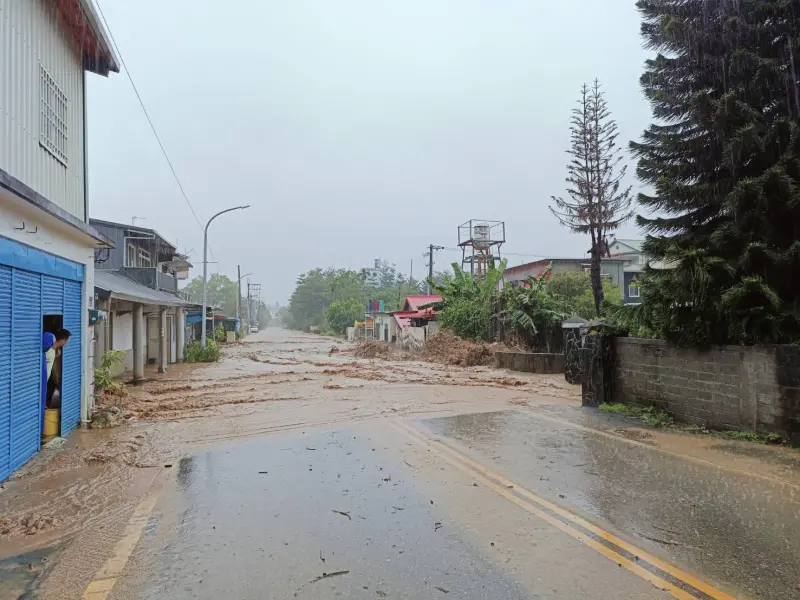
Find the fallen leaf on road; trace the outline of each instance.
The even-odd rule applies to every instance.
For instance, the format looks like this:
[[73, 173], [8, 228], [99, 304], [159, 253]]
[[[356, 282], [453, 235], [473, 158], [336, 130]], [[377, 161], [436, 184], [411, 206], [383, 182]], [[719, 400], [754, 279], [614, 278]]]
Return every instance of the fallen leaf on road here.
[[345, 516], [350, 520], [352, 520], [352, 519], [349, 513], [332, 509], [332, 513], [333, 512], [340, 515]]

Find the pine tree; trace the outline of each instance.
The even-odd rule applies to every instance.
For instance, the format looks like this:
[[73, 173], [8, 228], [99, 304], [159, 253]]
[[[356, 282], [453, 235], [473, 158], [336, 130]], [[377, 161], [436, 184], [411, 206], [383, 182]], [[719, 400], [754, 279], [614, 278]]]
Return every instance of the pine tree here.
[[620, 164], [622, 160], [621, 150], [616, 144], [618, 133], [617, 124], [612, 118], [599, 82], [595, 80], [591, 88], [584, 84], [571, 121], [571, 145], [567, 153], [571, 158], [567, 167], [568, 199], [553, 196], [550, 210], [562, 224], [576, 233], [589, 234], [591, 239], [590, 256], [590, 277], [596, 314], [600, 315], [604, 297], [601, 275], [601, 259], [608, 251], [607, 234], [617, 228], [632, 216], [630, 188], [620, 188], [628, 167]]
[[659, 335], [682, 344], [785, 342], [800, 340], [800, 156], [799, 138], [800, 96], [795, 65], [800, 61], [798, 34], [800, 2], [789, 0], [639, 0], [637, 5], [643, 17], [641, 30], [647, 46], [658, 54], [647, 62], [641, 84], [657, 121], [646, 130], [641, 141], [630, 145], [638, 159], [638, 174], [655, 192], [639, 195], [639, 203], [651, 213], [636, 220], [649, 233], [643, 248], [646, 254], [660, 262], [662, 269], [647, 268], [642, 283], [643, 304], [639, 309], [640, 321]]

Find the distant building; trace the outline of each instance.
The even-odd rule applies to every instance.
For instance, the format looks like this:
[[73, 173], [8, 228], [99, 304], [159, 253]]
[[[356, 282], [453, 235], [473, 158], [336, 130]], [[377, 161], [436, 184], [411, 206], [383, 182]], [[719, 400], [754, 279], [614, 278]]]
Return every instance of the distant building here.
[[[589, 273], [590, 267], [590, 262], [588, 258], [547, 258], [505, 269], [504, 282], [519, 285], [531, 277], [537, 277], [551, 264], [551, 274], [569, 272], [584, 272]], [[621, 259], [612, 258], [601, 261], [601, 276], [609, 279], [616, 285], [621, 286], [624, 279], [624, 272], [623, 268], [625, 261]]]
[[646, 255], [641, 251], [643, 240], [621, 239], [613, 239], [609, 244], [609, 252], [612, 259], [623, 260], [623, 303], [633, 305], [641, 303], [641, 292], [639, 286], [639, 281], [642, 272], [647, 262]]
[[378, 257], [374, 261], [374, 268], [366, 268], [362, 270], [364, 274], [366, 283], [374, 287], [379, 287], [381, 282], [381, 261]]
[[669, 269], [673, 267], [668, 263], [650, 258], [642, 250], [643, 240], [625, 239], [613, 239], [609, 245], [611, 259], [624, 261], [623, 269], [624, 279], [623, 291], [624, 295], [624, 303], [633, 305], [641, 303], [641, 292], [639, 286], [639, 281], [646, 265], [653, 269]]

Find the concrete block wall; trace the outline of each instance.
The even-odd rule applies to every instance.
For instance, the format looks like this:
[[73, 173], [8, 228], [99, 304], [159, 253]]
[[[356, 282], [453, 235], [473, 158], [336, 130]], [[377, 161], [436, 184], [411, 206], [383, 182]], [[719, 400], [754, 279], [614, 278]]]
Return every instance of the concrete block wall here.
[[495, 353], [495, 366], [499, 368], [506, 368], [514, 371], [545, 374], [559, 374], [564, 373], [564, 354], [540, 353], [514, 352], [503, 352], [499, 351]]
[[613, 396], [615, 401], [630, 404], [661, 407], [683, 421], [718, 428], [731, 428], [768, 433], [778, 433], [787, 439], [800, 443], [800, 346], [780, 345], [746, 347], [738, 346], [719, 346], [703, 351], [673, 346], [664, 341], [617, 337], [614, 341], [615, 365]]

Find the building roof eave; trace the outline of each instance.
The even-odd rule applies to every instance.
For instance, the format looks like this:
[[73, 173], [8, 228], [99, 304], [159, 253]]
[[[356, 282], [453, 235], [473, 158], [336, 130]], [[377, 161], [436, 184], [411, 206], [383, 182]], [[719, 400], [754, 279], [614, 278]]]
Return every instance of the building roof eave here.
[[102, 60], [96, 61], [97, 65], [87, 64], [92, 62], [89, 57], [84, 57], [84, 68], [100, 75], [107, 76], [111, 72], [119, 73], [120, 69], [120, 62], [117, 57], [111, 39], [101, 21], [102, 16], [99, 12], [92, 0], [78, 0], [79, 4], [86, 19], [94, 34], [95, 39], [102, 50], [103, 54]]

